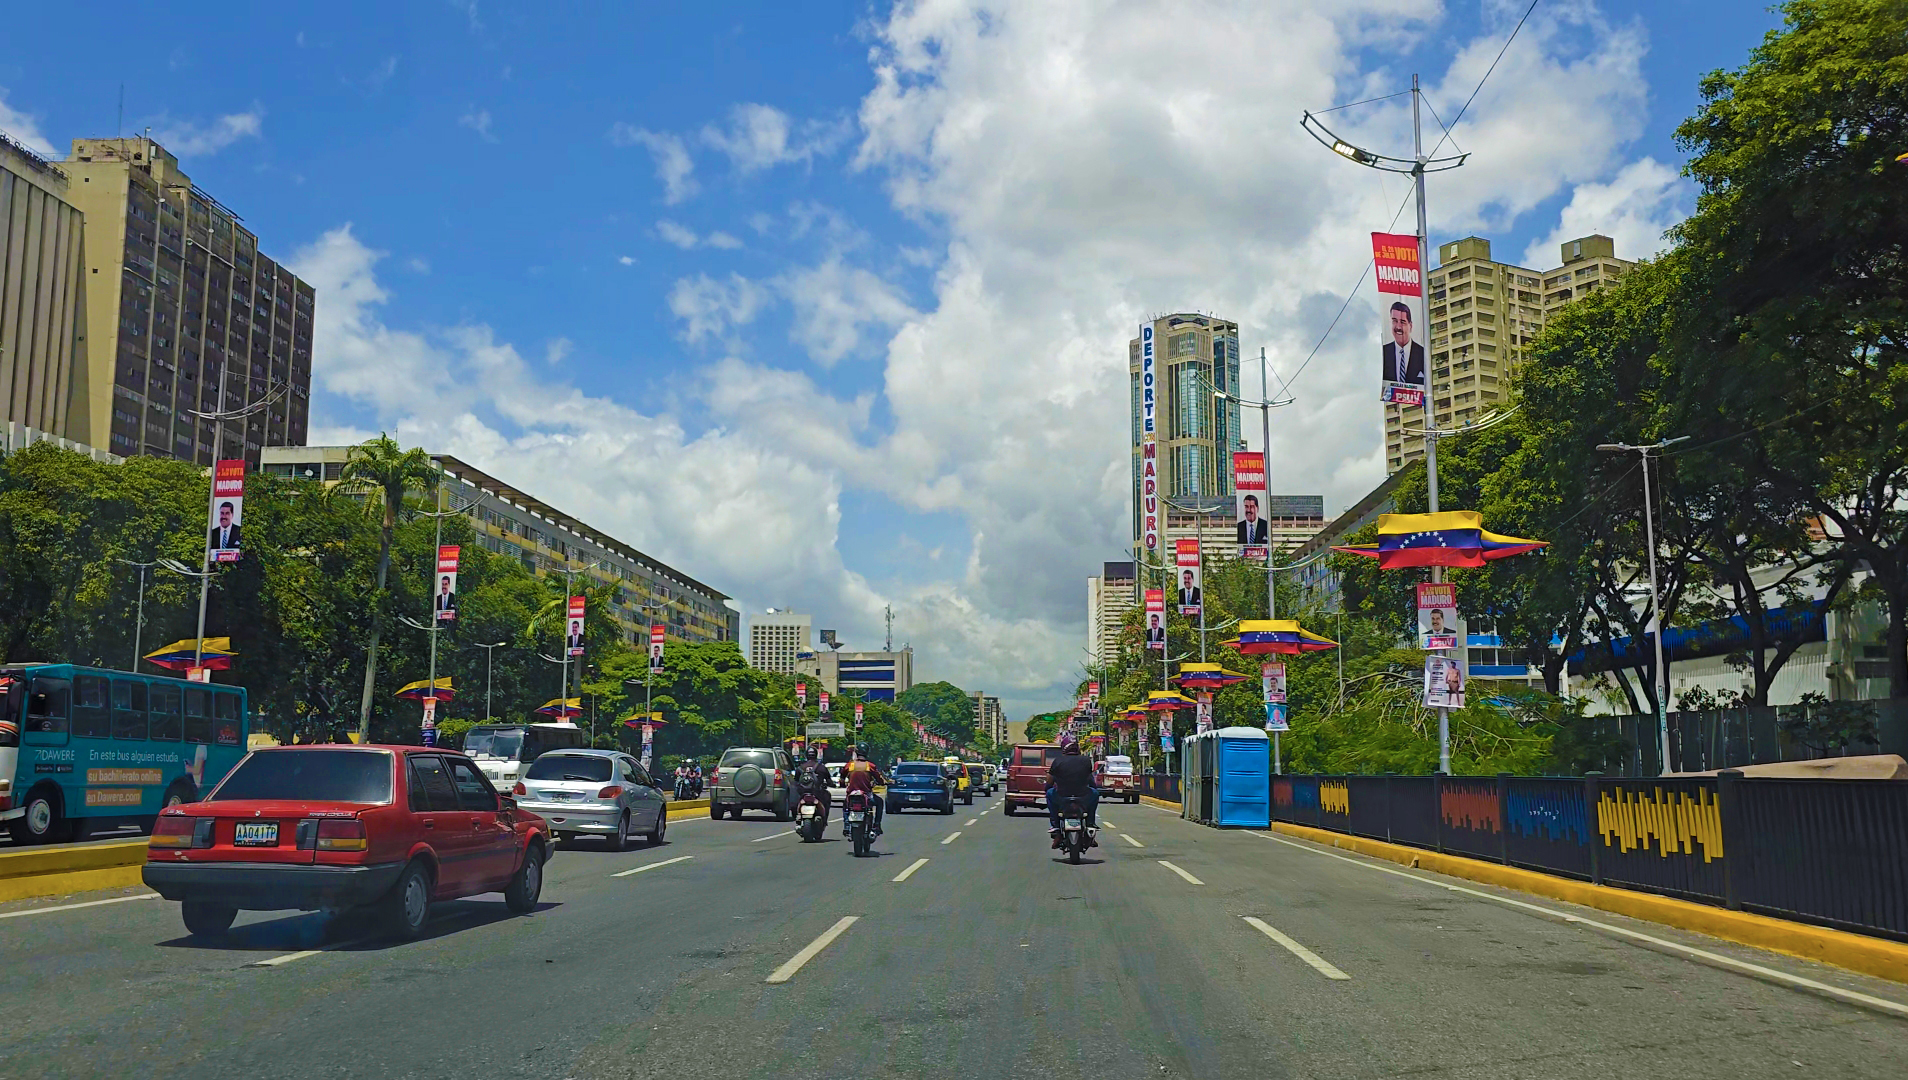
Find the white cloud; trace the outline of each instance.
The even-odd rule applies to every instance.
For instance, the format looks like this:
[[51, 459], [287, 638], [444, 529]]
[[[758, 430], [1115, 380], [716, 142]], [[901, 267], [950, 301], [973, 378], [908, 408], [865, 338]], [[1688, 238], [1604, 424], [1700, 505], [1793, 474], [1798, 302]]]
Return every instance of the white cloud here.
[[668, 301], [671, 312], [686, 323], [682, 334], [688, 342], [695, 344], [707, 339], [723, 340], [733, 329], [749, 323], [760, 313], [767, 298], [766, 292], [760, 285], [732, 272], [726, 281], [714, 279], [705, 274], [678, 280], [669, 294]]
[[568, 337], [557, 337], [546, 343], [544, 359], [546, 364], [554, 366], [561, 363], [571, 355], [574, 349], [574, 344]]
[[1533, 242], [1524, 253], [1524, 265], [1545, 271], [1560, 264], [1560, 244], [1598, 232], [1614, 238], [1617, 256], [1627, 259], [1649, 258], [1669, 248], [1666, 231], [1686, 217], [1694, 203], [1695, 186], [1674, 169], [1649, 157], [1625, 165], [1608, 183], [1583, 183], [1575, 186], [1570, 202], [1561, 211], [1558, 225], [1548, 237]]
[[701, 141], [727, 155], [735, 167], [742, 172], [752, 172], [787, 163], [808, 163], [840, 146], [853, 130], [847, 123], [809, 120], [796, 124], [781, 110], [764, 104], [746, 103], [733, 106], [727, 127], [705, 126], [701, 133]]
[[656, 227], [657, 235], [665, 241], [683, 250], [689, 250], [697, 246], [699, 239], [696, 233], [681, 225], [669, 220], [658, 220]]
[[207, 125], [188, 120], [175, 120], [162, 116], [153, 126], [155, 139], [173, 153], [183, 159], [212, 156], [243, 139], [262, 137], [263, 106], [254, 104], [249, 111], [221, 116]]
[[414, 256], [406, 260], [405, 267], [414, 273], [422, 275], [428, 275], [432, 269], [428, 260], [419, 256]]
[[728, 250], [739, 249], [744, 245], [741, 240], [729, 233], [721, 231], [715, 231], [708, 234], [704, 239], [704, 243], [711, 247]]
[[458, 119], [458, 125], [475, 131], [485, 142], [495, 143], [499, 141], [492, 131], [492, 118], [488, 110], [473, 110], [466, 113]]
[[918, 315], [895, 287], [870, 271], [846, 265], [836, 256], [817, 265], [784, 275], [777, 282], [794, 307], [795, 319], [789, 335], [826, 367], [861, 347], [863, 327], [891, 329]]
[[35, 153], [47, 158], [62, 156], [40, 129], [37, 116], [12, 107], [6, 99], [7, 91], [5, 87], [0, 87], [0, 130]]
[[681, 137], [670, 133], [657, 133], [618, 122], [612, 126], [609, 137], [612, 143], [619, 146], [641, 145], [649, 150], [654, 161], [657, 177], [664, 183], [666, 204], [673, 205], [686, 200], [699, 189], [693, 177], [694, 164]]
[[634, 266], [637, 260], [633, 257], [628, 255], [619, 256], [618, 262], [624, 266]]

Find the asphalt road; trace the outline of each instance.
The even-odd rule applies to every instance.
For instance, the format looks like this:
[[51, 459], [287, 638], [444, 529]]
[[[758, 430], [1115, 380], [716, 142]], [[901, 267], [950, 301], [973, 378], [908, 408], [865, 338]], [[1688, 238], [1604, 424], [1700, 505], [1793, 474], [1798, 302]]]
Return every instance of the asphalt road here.
[[619, 853], [580, 844], [552, 861], [539, 912], [511, 918], [495, 896], [442, 905], [422, 940], [396, 945], [363, 939], [357, 925], [272, 913], [244, 915], [231, 940], [208, 946], [185, 937], [176, 905], [135, 891], [0, 906], [0, 1077], [691, 1077], [864, 1078], [1441, 1077], [1891, 1077], [1908, 1071], [1908, 1018], [1674, 955], [1493, 898], [1520, 900], [1899, 1003], [1908, 988], [1608, 915], [1425, 875], [1280, 838], [1199, 828], [1151, 806], [1107, 806], [1101, 848], [1081, 867], [1054, 860], [1039, 817], [1002, 815], [996, 798], [955, 813], [894, 816], [874, 858], [855, 860], [842, 840], [807, 846], [769, 818], [676, 820], [663, 847]]

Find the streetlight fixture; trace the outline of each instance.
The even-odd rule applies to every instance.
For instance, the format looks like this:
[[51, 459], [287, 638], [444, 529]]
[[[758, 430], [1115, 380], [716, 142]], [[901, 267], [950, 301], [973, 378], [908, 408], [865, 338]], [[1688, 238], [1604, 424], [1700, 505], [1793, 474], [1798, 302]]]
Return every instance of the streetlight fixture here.
[[136, 567], [139, 571], [139, 577], [134, 649], [131, 664], [127, 670], [137, 672], [142, 648], [141, 639], [143, 628], [143, 600], [148, 569], [159, 564], [158, 560], [142, 562], [120, 558], [115, 560], [122, 564]]
[[492, 675], [494, 667], [494, 649], [508, 645], [508, 641], [501, 641], [493, 644], [473, 643], [476, 647], [483, 648], [486, 652], [486, 721], [493, 719], [491, 703]]
[[[1273, 400], [1269, 395], [1269, 364], [1265, 350], [1262, 346], [1260, 355], [1261, 369], [1261, 391], [1263, 400], [1255, 401], [1247, 400], [1214, 387], [1213, 392], [1215, 398], [1238, 402], [1242, 407], [1256, 408], [1261, 412], [1262, 426], [1262, 457], [1265, 480], [1266, 511], [1270, 510], [1272, 458], [1269, 439], [1269, 418], [1271, 409], [1293, 404], [1296, 399], [1290, 395]], [[1268, 618], [1276, 618], [1276, 597], [1274, 580], [1271, 574], [1276, 549], [1272, 541], [1270, 515], [1265, 518], [1267, 525], [1267, 544], [1266, 565], [1268, 573], [1267, 593], [1268, 605]]]
[[1599, 452], [1614, 453], [1638, 452], [1642, 464], [1645, 518], [1651, 593], [1651, 610], [1656, 629], [1654, 636], [1655, 676], [1653, 680], [1655, 704], [1659, 731], [1659, 749], [1662, 774], [1671, 772], [1666, 702], [1669, 686], [1663, 650], [1664, 629], [1656, 563], [1656, 548], [1653, 531], [1653, 506], [1650, 482], [1650, 457], [1654, 452], [1659, 458], [1665, 448], [1686, 441], [1690, 436], [1681, 436], [1671, 439], [1662, 439], [1653, 444], [1636, 445], [1619, 443], [1599, 444], [1596, 448]]

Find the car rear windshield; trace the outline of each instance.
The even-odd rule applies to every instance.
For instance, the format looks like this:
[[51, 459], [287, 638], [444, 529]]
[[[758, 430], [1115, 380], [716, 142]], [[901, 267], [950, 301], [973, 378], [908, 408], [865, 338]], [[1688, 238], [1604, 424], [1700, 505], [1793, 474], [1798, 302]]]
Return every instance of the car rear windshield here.
[[897, 776], [938, 777], [942, 774], [939, 766], [925, 765], [907, 765], [903, 764], [896, 769]]
[[599, 756], [550, 753], [538, 758], [524, 774], [527, 780], [601, 782], [611, 780], [611, 759]]
[[391, 754], [382, 751], [337, 749], [301, 749], [256, 751], [245, 758], [205, 801], [286, 800], [382, 804], [392, 801]]
[[1024, 747], [1017, 750], [1016, 764], [1024, 766], [1048, 766], [1058, 754], [1058, 747]]
[[776, 764], [775, 757], [772, 751], [764, 750], [731, 750], [725, 753], [720, 763], [721, 767], [737, 767], [748, 765], [773, 768]]

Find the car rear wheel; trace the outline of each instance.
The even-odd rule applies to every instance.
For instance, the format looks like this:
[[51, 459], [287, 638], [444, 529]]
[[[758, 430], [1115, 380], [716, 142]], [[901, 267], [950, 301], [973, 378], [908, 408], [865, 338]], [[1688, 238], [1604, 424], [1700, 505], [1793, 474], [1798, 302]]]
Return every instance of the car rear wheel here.
[[941, 812], [945, 815], [952, 815], [954, 812], [954, 806], [952, 797], [950, 795], [941, 808]]
[[711, 799], [709, 806], [709, 810], [711, 819], [716, 820], [720, 820], [724, 813], [725, 809], [722, 804]]
[[619, 852], [625, 850], [629, 845], [629, 838], [630, 816], [626, 810], [619, 818], [615, 832], [609, 839], [610, 850]]
[[236, 908], [203, 901], [187, 901], [182, 904], [182, 918], [189, 934], [201, 937], [216, 937], [225, 934], [230, 928], [237, 914]]
[[540, 896], [542, 882], [543, 852], [539, 845], [533, 843], [525, 853], [524, 860], [504, 892], [507, 908], [514, 913], [525, 914], [535, 910]]
[[431, 878], [428, 868], [421, 862], [414, 861], [407, 865], [394, 886], [381, 903], [380, 920], [389, 934], [400, 940], [413, 939], [420, 933], [428, 917], [431, 887]]
[[1127, 804], [1139, 804], [1139, 794], [1132, 794], [1127, 797]]
[[647, 839], [650, 845], [659, 846], [664, 843], [668, 814], [668, 809], [666, 803], [658, 812], [655, 828], [647, 834]]
[[1003, 801], [1003, 811], [1006, 816], [1015, 816], [1016, 812], [1016, 807], [1011, 799]]

